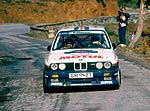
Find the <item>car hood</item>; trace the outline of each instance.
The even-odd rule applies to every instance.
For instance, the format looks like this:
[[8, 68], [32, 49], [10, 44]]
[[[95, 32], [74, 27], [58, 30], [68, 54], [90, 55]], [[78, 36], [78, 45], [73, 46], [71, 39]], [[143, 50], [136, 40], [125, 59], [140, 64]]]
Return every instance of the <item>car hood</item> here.
[[58, 51], [54, 51], [50, 52], [50, 53], [47, 59], [45, 60], [46, 64], [55, 63], [63, 63], [78, 62], [92, 62], [109, 61], [113, 63], [115, 59], [116, 61], [117, 57], [114, 51], [112, 50], [106, 49], [108, 50], [99, 49], [97, 50], [68, 50]]

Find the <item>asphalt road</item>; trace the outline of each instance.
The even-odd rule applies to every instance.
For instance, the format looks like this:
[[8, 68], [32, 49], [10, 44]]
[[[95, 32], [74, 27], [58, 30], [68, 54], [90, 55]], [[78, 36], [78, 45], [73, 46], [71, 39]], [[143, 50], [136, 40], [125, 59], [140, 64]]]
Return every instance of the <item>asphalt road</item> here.
[[0, 64], [0, 111], [150, 111], [150, 70], [133, 63], [120, 58], [120, 64], [122, 75], [122, 85], [119, 90], [103, 89], [87, 89], [89, 90], [82, 89], [75, 91], [63, 91], [55, 93], [44, 94], [42, 86], [42, 75], [44, 59], [48, 53], [46, 49], [50, 41], [36, 39], [29, 37], [25, 36], [24, 34], [29, 32], [29, 25], [19, 24], [9, 24], [5, 25], [0, 25], [0, 60], [3, 61], [3, 64]]

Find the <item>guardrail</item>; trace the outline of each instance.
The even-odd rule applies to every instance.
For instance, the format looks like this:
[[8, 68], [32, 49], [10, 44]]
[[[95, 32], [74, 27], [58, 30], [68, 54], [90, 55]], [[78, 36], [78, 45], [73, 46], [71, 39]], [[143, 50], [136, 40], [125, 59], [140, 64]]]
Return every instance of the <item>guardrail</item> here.
[[[59, 23], [53, 23], [49, 24], [51, 23], [43, 24], [37, 24], [30, 27], [30, 34], [37, 37], [52, 38], [53, 38], [56, 33], [60, 28], [70, 26], [83, 26], [98, 25], [113, 24], [117, 23], [116, 20], [116, 16], [107, 16], [98, 18], [85, 19], [72, 21]], [[136, 23], [138, 19], [138, 14], [132, 14], [129, 21], [129, 22], [133, 21], [132, 22]]]

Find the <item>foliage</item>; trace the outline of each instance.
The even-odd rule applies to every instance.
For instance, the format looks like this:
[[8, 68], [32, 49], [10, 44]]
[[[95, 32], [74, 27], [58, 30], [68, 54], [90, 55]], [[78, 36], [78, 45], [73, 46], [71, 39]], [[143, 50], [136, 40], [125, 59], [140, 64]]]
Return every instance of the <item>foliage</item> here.
[[99, 4], [101, 2], [104, 8], [105, 6], [106, 8], [106, 4], [104, 0], [96, 0]]
[[76, 1], [74, 0], [54, 0], [55, 2], [62, 3], [68, 1]]
[[135, 8], [139, 7], [137, 5], [138, 0], [118, 0], [118, 3], [119, 7], [125, 6], [126, 7], [130, 7]]
[[11, 0], [4, 0], [1, 2], [6, 3], [11, 3], [13, 1]]
[[54, 0], [59, 3], [65, 2], [65, 0]]
[[[125, 6], [125, 7], [138, 8], [140, 7], [140, 1], [142, 0], [118, 0], [118, 6], [121, 7]], [[146, 0], [145, 3], [145, 4], [147, 8], [149, 4], [150, 6], [150, 4], [149, 0]]]
[[32, 0], [3, 0], [3, 3], [9, 3], [7, 4], [16, 3], [30, 3], [34, 1]]

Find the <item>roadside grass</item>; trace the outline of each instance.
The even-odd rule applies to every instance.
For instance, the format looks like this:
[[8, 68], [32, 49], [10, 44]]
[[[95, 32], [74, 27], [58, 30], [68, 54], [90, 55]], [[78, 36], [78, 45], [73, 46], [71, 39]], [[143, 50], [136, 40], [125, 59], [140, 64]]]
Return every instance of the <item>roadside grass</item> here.
[[[77, 19], [87, 18], [94, 17], [98, 17], [102, 15], [109, 14], [115, 15], [114, 11], [118, 9], [116, 7], [112, 10], [107, 10], [110, 8], [103, 8], [100, 3], [97, 6], [97, 3], [88, 1], [85, 0], [84, 4], [80, 5], [81, 1], [83, 3], [82, 1], [76, 0], [25, 0], [2, 0], [4, 1], [0, 1], [0, 23], [24, 23], [28, 24], [33, 23], [51, 23], [62, 22]], [[149, 59], [150, 57], [150, 25], [149, 27], [150, 22], [150, 18], [149, 18], [144, 21], [144, 25], [142, 34], [135, 47], [132, 51], [133, 52]], [[118, 33], [117, 35], [118, 25], [116, 24], [108, 24], [110, 25], [105, 24], [106, 28], [109, 34], [112, 41], [117, 45], [119, 42]], [[135, 23], [129, 23], [127, 30], [126, 36], [127, 41], [127, 45], [129, 45], [129, 36], [136, 30], [137, 24]], [[131, 2], [126, 3], [125, 0], [118, 0], [119, 7], [123, 6], [128, 7], [137, 8], [136, 4], [137, 0], [131, 0]], [[93, 8], [90, 8], [89, 3], [89, 2], [93, 4]], [[107, 5], [111, 5], [112, 0], [110, 0]], [[43, 38], [43, 36], [37, 39], [46, 39], [48, 38]], [[66, 1], [67, 4], [64, 4], [64, 1]], [[97, 7], [101, 8], [101, 10], [100, 11]], [[81, 9], [82, 8], [83, 10], [77, 10], [75, 9]], [[73, 16], [69, 16], [73, 14], [76, 14]], [[127, 50], [125, 50], [129, 53], [131, 52]], [[33, 37], [32, 35], [28, 35], [32, 37]], [[81, 12], [83, 13], [81, 15], [80, 11]], [[86, 13], [82, 11], [86, 11]], [[34, 36], [36, 38], [38, 36]], [[2, 60], [0, 60], [1, 64]], [[74, 3], [74, 5], [71, 4]], [[125, 48], [128, 49], [128, 48], [129, 47]]]

